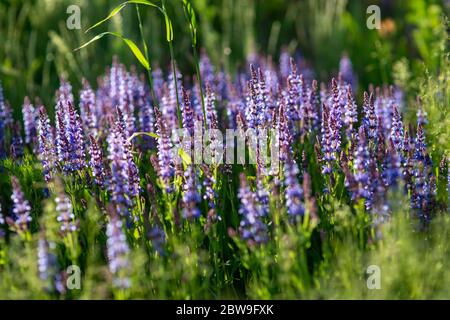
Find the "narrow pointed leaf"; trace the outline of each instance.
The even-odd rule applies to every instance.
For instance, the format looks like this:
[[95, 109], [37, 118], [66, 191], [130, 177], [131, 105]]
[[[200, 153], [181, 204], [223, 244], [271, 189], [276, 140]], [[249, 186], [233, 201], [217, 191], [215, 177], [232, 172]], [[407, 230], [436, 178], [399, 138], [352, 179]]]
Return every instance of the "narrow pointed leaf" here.
[[131, 4], [139, 4], [151, 6], [156, 8], [160, 10], [161, 12], [161, 8], [154, 3], [150, 1], [146, 0], [131, 0], [123, 3], [114, 8], [106, 18], [98, 22], [86, 30], [85, 32], [87, 32], [92, 29], [97, 27], [113, 17], [123, 9], [126, 5]]
[[192, 162], [191, 158], [181, 147], [178, 151], [178, 153], [182, 160], [185, 166], [187, 166], [191, 164]]
[[166, 40], [169, 42], [173, 41], [173, 34], [172, 23], [169, 17], [165, 11], [164, 13], [166, 28]]
[[126, 38], [119, 34], [114, 32], [105, 32], [100, 34], [99, 34], [94, 37], [89, 41], [78, 48], [74, 51], [81, 49], [98, 40], [104, 36], [107, 35], [112, 35], [122, 40], [127, 44], [129, 48], [141, 64], [148, 70], [150, 70], [150, 65], [149, 63], [136, 44], [131, 40], [127, 38]]
[[184, 9], [189, 21], [192, 37], [193, 42], [194, 46], [196, 45], [197, 37], [197, 33], [196, 16], [195, 11], [189, 0], [182, 0]]
[[156, 133], [148, 132], [136, 132], [132, 134], [128, 139], [130, 141], [134, 139], [134, 138], [142, 135], [146, 135], [152, 137], [156, 139], [160, 138], [159, 137]]

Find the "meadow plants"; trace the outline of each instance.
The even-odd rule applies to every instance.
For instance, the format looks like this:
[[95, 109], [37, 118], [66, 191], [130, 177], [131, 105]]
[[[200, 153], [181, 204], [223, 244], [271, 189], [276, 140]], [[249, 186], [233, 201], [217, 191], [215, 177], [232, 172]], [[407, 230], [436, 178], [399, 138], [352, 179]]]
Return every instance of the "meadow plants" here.
[[[165, 298], [189, 299], [254, 298], [264, 299], [361, 298], [448, 298], [450, 285], [448, 270], [450, 222], [448, 207], [450, 179], [448, 149], [439, 142], [447, 135], [443, 126], [434, 127], [438, 111], [447, 101], [448, 56], [442, 56], [442, 69], [423, 83], [431, 90], [421, 93], [414, 105], [406, 99], [401, 87], [388, 84], [366, 88], [360, 86], [348, 55], [342, 55], [338, 73], [321, 82], [311, 78], [311, 70], [300, 67], [302, 62], [284, 52], [278, 64], [266, 55], [253, 54], [246, 67], [231, 74], [212, 64], [205, 51], [197, 56], [195, 12], [188, 1], [182, 1], [191, 33], [197, 75], [182, 75], [175, 62], [171, 21], [163, 0], [161, 7], [149, 1], [128, 1], [117, 8], [96, 26], [106, 21], [130, 4], [136, 5], [136, 13], [142, 30], [139, 4], [158, 10], [164, 18], [171, 59], [167, 72], [152, 66], [146, 44], [143, 38], [144, 55], [130, 39], [113, 32], [101, 33], [82, 47], [108, 34], [122, 39], [147, 71], [146, 75], [139, 75], [136, 67], [126, 67], [116, 56], [95, 85], [84, 80], [80, 92], [73, 92], [70, 81], [62, 77], [52, 106], [44, 106], [39, 99], [24, 98], [21, 121], [15, 120], [0, 85], [0, 298], [94, 299]], [[377, 265], [381, 271], [381, 288], [374, 290], [367, 285], [367, 267]], [[69, 285], [75, 266], [80, 269], [80, 287]], [[405, 116], [412, 108], [416, 111], [415, 117]], [[231, 129], [234, 135], [222, 134]]]

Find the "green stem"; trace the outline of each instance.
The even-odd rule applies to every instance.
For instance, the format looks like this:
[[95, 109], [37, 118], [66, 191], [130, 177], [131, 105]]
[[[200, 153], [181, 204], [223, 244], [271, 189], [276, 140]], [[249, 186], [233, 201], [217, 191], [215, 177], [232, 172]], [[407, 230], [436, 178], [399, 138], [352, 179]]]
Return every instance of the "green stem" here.
[[197, 79], [200, 90], [201, 101], [202, 107], [203, 116], [203, 120], [205, 128], [207, 127], [206, 120], [206, 111], [204, 97], [203, 92], [203, 88], [201, 78], [199, 63], [199, 60], [197, 50], [193, 42], [192, 44], [196, 71]]
[[[169, 45], [170, 55], [172, 66], [173, 75], [175, 88], [177, 105], [177, 112], [180, 129], [182, 127], [182, 123], [181, 112], [179, 97], [177, 80], [176, 69], [175, 58], [174, 60], [173, 43], [172, 45], [173, 40], [169, 40], [171, 41], [168, 41]], [[162, 10], [164, 15], [168, 18], [168, 16], [165, 4], [165, 0], [162, 0]]]
[[176, 70], [176, 66], [174, 58], [173, 47], [172, 42], [169, 42], [170, 55], [171, 57], [173, 73], [175, 89], [176, 94], [177, 108], [178, 122], [179, 120], [180, 129], [182, 126], [182, 118], [180, 105], [179, 98], [178, 88]]
[[[199, 64], [199, 59], [196, 46], [196, 39], [195, 41], [196, 33], [196, 26], [192, 24], [191, 20], [189, 17], [188, 11], [186, 7], [184, 7], [184, 10], [185, 16], [189, 24], [191, 31], [191, 40], [194, 59], [195, 63], [196, 75], [200, 91], [201, 100], [203, 116], [203, 120], [205, 128], [206, 128], [206, 111], [202, 85], [200, 69]], [[195, 15], [195, 11], [193, 14]]]
[[154, 105], [157, 106], [157, 102], [156, 95], [154, 91], [153, 82], [151, 73], [151, 69], [149, 56], [148, 49], [144, 36], [139, 7], [136, 3], [136, 9], [138, 20], [141, 38], [143, 43], [144, 53], [146, 58], [149, 63], [149, 67], [147, 70], [148, 78], [150, 89], [151, 94]]

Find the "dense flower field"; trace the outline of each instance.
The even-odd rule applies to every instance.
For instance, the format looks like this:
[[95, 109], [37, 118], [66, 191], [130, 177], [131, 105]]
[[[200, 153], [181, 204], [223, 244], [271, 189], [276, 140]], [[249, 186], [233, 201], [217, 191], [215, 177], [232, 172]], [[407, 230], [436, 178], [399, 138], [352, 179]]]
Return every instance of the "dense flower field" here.
[[[352, 295], [361, 297], [373, 295], [366, 287], [365, 273], [368, 265], [377, 264], [393, 273], [402, 273], [411, 259], [422, 259], [409, 248], [418, 240], [427, 270], [434, 268], [433, 277], [440, 273], [442, 282], [429, 282], [414, 278], [422, 290], [420, 294], [406, 288], [403, 296], [428, 295], [448, 298], [448, 276], [440, 260], [448, 254], [448, 218], [439, 214], [447, 209], [449, 177], [447, 159], [431, 158], [426, 139], [427, 115], [419, 98], [415, 123], [405, 123], [402, 116], [404, 102], [401, 89], [391, 86], [367, 88], [360, 102], [353, 93], [358, 84], [349, 59], [343, 56], [339, 74], [328, 83], [317, 84], [312, 70], [299, 68], [297, 62], [284, 52], [278, 65], [264, 56], [250, 57], [248, 69], [233, 77], [214, 67], [205, 54], [200, 59], [202, 86], [177, 72], [164, 76], [160, 69], [153, 72], [155, 103], [143, 76], [114, 60], [95, 88], [85, 81], [82, 90], [75, 96], [68, 81], [62, 77], [54, 105], [46, 107], [25, 97], [22, 109], [23, 125], [12, 117], [11, 110], [2, 93], [0, 97], [2, 174], [11, 178], [1, 180], [6, 190], [11, 190], [10, 199], [2, 198], [0, 249], [1, 292], [3, 297], [104, 297], [119, 298], [144, 297], [211, 298], [215, 297], [288, 298], [320, 297], [323, 286], [332, 298], [336, 292], [352, 289]], [[266, 151], [262, 142], [251, 144], [248, 136], [245, 149], [255, 161], [242, 164], [220, 163], [219, 157], [207, 164], [192, 161], [190, 146], [180, 153], [178, 128], [191, 139], [197, 125], [209, 140], [200, 148], [216, 148], [214, 129], [233, 128], [242, 134], [272, 129], [277, 133], [268, 142], [279, 150], [278, 171], [261, 160]], [[410, 242], [392, 246], [394, 270], [387, 266], [387, 257], [370, 257], [371, 253], [389, 245], [397, 231]], [[70, 289], [72, 273], [73, 265], [81, 269], [81, 288]], [[357, 274], [334, 274], [332, 270], [339, 272], [339, 263], [350, 263]], [[430, 239], [425, 235], [433, 228], [446, 228]], [[395, 288], [399, 274], [389, 274], [390, 284]], [[446, 221], [438, 226], [433, 223], [434, 218]], [[49, 119], [49, 111], [54, 115], [54, 122]]]
[[[80, 7], [65, 0], [57, 2], [70, 5], [74, 12], [68, 19], [45, 0], [26, 3], [0, 3], [0, 38], [6, 37], [0, 55], [0, 299], [450, 299], [449, 132], [449, 91], [448, 21], [444, 13], [447, 4], [439, 1], [383, 2], [370, 7], [384, 11], [382, 20], [374, 30], [367, 22], [365, 1], [220, 1], [221, 5], [206, 1], [127, 1], [113, 8], [109, 1], [81, 2], [84, 32], [79, 21]], [[108, 25], [108, 29], [88, 39], [84, 33]], [[102, 10], [109, 10], [109, 15], [94, 24]], [[38, 8], [49, 22], [31, 14]]]

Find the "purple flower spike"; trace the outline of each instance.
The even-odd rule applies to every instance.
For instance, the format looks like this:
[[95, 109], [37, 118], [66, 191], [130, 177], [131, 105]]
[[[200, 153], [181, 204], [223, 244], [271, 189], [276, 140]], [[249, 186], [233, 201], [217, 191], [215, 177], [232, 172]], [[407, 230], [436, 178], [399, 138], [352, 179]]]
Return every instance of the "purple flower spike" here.
[[115, 128], [119, 141], [122, 145], [126, 161], [126, 168], [127, 172], [130, 196], [133, 197], [137, 196], [141, 190], [140, 185], [140, 179], [138, 169], [134, 161], [132, 153], [132, 148], [131, 141], [129, 141], [126, 129], [125, 131], [126, 124], [125, 120], [121, 111], [117, 108], [117, 119], [115, 123]]
[[167, 193], [174, 191], [173, 190], [171, 179], [174, 175], [174, 162], [172, 152], [172, 147], [168, 131], [164, 120], [162, 115], [159, 110], [155, 108], [156, 122], [157, 131], [156, 132], [158, 136], [157, 142], [159, 169], [160, 177], [163, 183]]
[[405, 130], [404, 135], [403, 141], [402, 144], [402, 151], [405, 159], [407, 157], [411, 150], [411, 147], [412, 143], [409, 134], [407, 130]]
[[319, 127], [319, 118], [320, 100], [319, 93], [318, 84], [316, 80], [313, 80], [311, 85], [311, 89], [309, 93], [309, 100], [308, 98], [309, 103], [307, 103], [308, 108], [307, 109], [307, 115], [309, 123], [310, 128], [315, 131], [317, 131]]
[[97, 136], [98, 127], [97, 123], [96, 112], [95, 107], [96, 109], [96, 98], [94, 93], [86, 79], [83, 79], [83, 88], [80, 93], [80, 114], [82, 122], [86, 131], [91, 132], [95, 136]]
[[54, 139], [50, 125], [50, 121], [43, 105], [39, 109], [39, 126], [38, 124], [39, 138], [38, 140], [39, 144], [39, 156], [43, 169], [44, 178], [47, 183], [51, 180], [52, 176], [52, 172], [54, 168], [55, 164], [55, 152]]
[[60, 86], [58, 90], [56, 100], [57, 98], [57, 106], [60, 102], [64, 108], [66, 108], [68, 103], [69, 102], [73, 102], [74, 98], [72, 92], [72, 88], [71, 84], [67, 81], [66, 80], [64, 76], [60, 76]]
[[17, 121], [14, 126], [13, 129], [13, 133], [11, 141], [10, 149], [12, 158], [16, 160], [20, 159], [23, 157], [24, 153], [24, 148], [22, 136], [21, 131], [21, 127], [20, 122]]
[[60, 191], [58, 195], [55, 199], [56, 205], [56, 212], [58, 213], [57, 220], [60, 224], [60, 230], [63, 235], [67, 235], [68, 233], [72, 233], [78, 230], [78, 223], [75, 219], [75, 216], [72, 209], [72, 204], [70, 200], [64, 192]]
[[183, 103], [184, 103], [183, 114], [183, 128], [186, 129], [191, 137], [194, 135], [194, 110], [191, 104], [190, 93], [189, 91], [186, 91], [184, 87], [182, 87]]
[[340, 91], [336, 81], [333, 77], [332, 82], [332, 102], [331, 107], [329, 112], [328, 123], [330, 138], [330, 151], [333, 155], [332, 156], [334, 161], [336, 158], [336, 154], [340, 152], [341, 148], [341, 131], [343, 119], [342, 118], [342, 108], [340, 100]]
[[49, 268], [50, 264], [48, 250], [48, 243], [43, 236], [41, 236], [38, 243], [38, 264], [39, 278], [44, 281], [47, 281], [49, 278]]
[[147, 238], [151, 241], [154, 248], [160, 255], [164, 255], [164, 245], [166, 241], [166, 236], [163, 229], [160, 226], [156, 225], [151, 228], [147, 234]]
[[344, 54], [341, 59], [339, 65], [339, 72], [342, 76], [343, 81], [351, 86], [353, 90], [356, 90], [357, 86], [357, 82], [356, 75], [354, 74], [351, 61], [348, 55]]
[[43, 282], [44, 288], [47, 292], [56, 292], [61, 294], [65, 293], [66, 289], [65, 280], [64, 282], [60, 272], [56, 255], [51, 251], [54, 247], [54, 243], [49, 243], [45, 237], [44, 233], [42, 230], [38, 243], [38, 265], [39, 279]]
[[132, 77], [126, 71], [124, 66], [121, 66], [122, 72], [121, 70], [121, 75], [119, 79], [119, 99], [118, 108], [122, 113], [123, 120], [124, 122], [127, 135], [131, 135], [136, 131], [135, 124], [134, 106], [132, 102], [132, 98], [130, 92], [132, 91], [133, 81]]
[[69, 142], [66, 135], [66, 126], [62, 110], [61, 109], [57, 111], [56, 118], [56, 149], [59, 163], [62, 167], [64, 172], [69, 172], [74, 171], [69, 162], [70, 160], [70, 154], [71, 150], [69, 148]]
[[5, 101], [4, 106], [3, 114], [4, 120], [4, 125], [7, 126], [12, 126], [14, 122], [13, 117], [13, 111], [9, 103]]
[[333, 131], [335, 131], [332, 135], [337, 136], [333, 138], [339, 140], [338, 144], [340, 145], [340, 130], [342, 126], [342, 121], [343, 121], [342, 117], [341, 98], [340, 100], [341, 94], [337, 81], [336, 81], [333, 77], [331, 86], [332, 96], [332, 100], [330, 112], [330, 117], [334, 128]]
[[198, 207], [199, 202], [200, 204], [201, 198], [199, 192], [199, 186], [197, 180], [196, 173], [192, 164], [186, 169], [185, 174], [185, 179], [183, 199], [183, 214], [184, 218], [189, 219], [195, 219], [200, 217], [201, 213]]
[[284, 166], [285, 184], [286, 188], [285, 192], [287, 211], [289, 216], [293, 218], [304, 215], [305, 209], [303, 199], [303, 190], [297, 179], [297, 174], [300, 172], [297, 165], [290, 157], [286, 162]]
[[129, 255], [129, 247], [126, 240], [126, 237], [123, 231], [123, 224], [120, 218], [117, 214], [113, 214], [110, 218], [106, 231], [107, 239], [107, 254], [109, 265], [109, 269], [113, 276], [113, 285], [118, 288], [125, 289], [129, 288], [131, 285], [130, 279], [126, 276], [127, 270], [130, 266], [128, 257]]
[[393, 116], [390, 135], [394, 146], [398, 153], [399, 152], [403, 149], [404, 132], [403, 125], [403, 123], [397, 107], [397, 106], [394, 106]]
[[160, 100], [162, 96], [164, 83], [164, 79], [163, 74], [161, 68], [157, 67], [159, 68], [155, 68], [152, 72], [153, 84], [156, 96], [157, 99]]
[[239, 212], [241, 214], [242, 218], [239, 229], [241, 234], [242, 238], [250, 243], [255, 243], [259, 244], [264, 243], [268, 241], [267, 226], [264, 224], [259, 215], [255, 194], [251, 191], [247, 183], [246, 176], [243, 174], [240, 175], [241, 183], [238, 196], [241, 202]]
[[227, 74], [223, 69], [221, 70], [220, 70], [216, 76], [216, 88], [218, 97], [217, 98], [218, 101], [221, 102], [225, 100], [229, 100], [228, 92], [229, 94], [228, 86], [230, 82], [229, 81], [229, 74]]
[[408, 131], [405, 130], [403, 142], [403, 147], [401, 155], [402, 155], [401, 160], [402, 158], [402, 175], [405, 182], [405, 193], [409, 190], [411, 190], [412, 184], [412, 178], [413, 160], [413, 156], [412, 151], [410, 145], [411, 145], [409, 137]]
[[323, 160], [325, 163], [322, 170], [322, 174], [330, 174], [332, 170], [332, 161], [336, 160], [333, 150], [332, 145], [333, 137], [332, 135], [333, 133], [330, 127], [330, 117], [329, 110], [324, 103], [322, 113], [322, 126], [321, 131], [322, 135], [321, 140], [321, 144], [323, 156]]
[[19, 230], [23, 231], [27, 231], [32, 218], [30, 214], [31, 208], [28, 201], [26, 200], [23, 192], [20, 186], [18, 179], [14, 175], [11, 179], [12, 185], [12, 194], [11, 198], [13, 202], [14, 226]]
[[417, 121], [418, 125], [424, 126], [425, 125], [428, 123], [427, 114], [423, 108], [422, 105], [421, 101], [419, 97], [417, 97], [417, 100], [418, 108], [416, 116], [417, 116]]
[[265, 76], [262, 70], [258, 69], [259, 90], [258, 105], [259, 114], [258, 115], [258, 121], [260, 125], [264, 125], [272, 121], [271, 115], [273, 114], [269, 111], [273, 109], [273, 103], [269, 99], [269, 91], [267, 87], [266, 82]]
[[400, 166], [401, 168], [400, 160], [398, 155], [398, 151], [395, 148], [394, 142], [391, 139], [389, 142], [389, 146], [385, 154], [383, 165], [383, 169], [382, 176], [384, 183], [385, 187], [397, 185], [397, 180], [401, 175], [401, 171]]
[[89, 165], [92, 169], [92, 173], [94, 177], [96, 183], [102, 190], [105, 186], [107, 176], [104, 164], [104, 159], [102, 150], [98, 143], [92, 135], [89, 136], [91, 142], [90, 147], [90, 151], [91, 159]]
[[259, 128], [263, 127], [270, 118], [267, 118], [270, 116], [267, 110], [269, 105], [268, 94], [265, 81], [264, 76], [261, 69], [256, 69], [254, 65], [250, 65], [251, 75], [251, 79], [248, 85], [250, 94], [249, 106], [248, 119], [251, 128]]
[[193, 93], [192, 96], [192, 102], [193, 108], [195, 111], [195, 118], [199, 120], [197, 121], [203, 122], [203, 114], [202, 101], [202, 97], [200, 91], [200, 87], [197, 81], [195, 79], [194, 81], [194, 85], [192, 89]]
[[84, 168], [86, 164], [85, 163], [84, 137], [83, 131], [79, 117], [70, 100], [65, 100], [61, 98], [57, 104], [56, 117], [56, 148], [59, 162], [65, 173], [70, 173]]
[[293, 121], [297, 121], [301, 120], [299, 112], [301, 95], [301, 81], [300, 77], [297, 73], [297, 67], [294, 60], [291, 57], [291, 71], [289, 75], [287, 80], [288, 98], [288, 115]]
[[370, 95], [366, 92], [364, 92], [363, 111], [364, 109], [364, 121], [363, 123], [366, 128], [368, 134], [368, 138], [374, 140], [375, 140], [377, 136], [378, 120], [375, 112], [374, 99], [372, 92]]
[[308, 112], [309, 114], [308, 108], [309, 108], [308, 104], [309, 100], [308, 93], [310, 90], [303, 75], [304, 74], [300, 74], [300, 93], [299, 110], [298, 108], [300, 118], [302, 121], [301, 125], [303, 126], [301, 129], [303, 133], [308, 131], [309, 130], [308, 121]]
[[[155, 121], [154, 116], [153, 109], [149, 95], [146, 91], [146, 87], [142, 80], [138, 90], [138, 96], [139, 116], [140, 130], [143, 132], [154, 133], [155, 131], [154, 125]], [[150, 149], [153, 145], [153, 141], [151, 137], [147, 136], [143, 136], [144, 144], [144, 149]]]
[[[179, 128], [179, 124], [178, 120], [176, 100], [172, 99], [170, 95], [169, 89], [166, 82], [163, 87], [163, 93], [160, 106], [162, 114], [162, 122], [163, 120], [168, 133], [173, 131]], [[156, 114], [156, 107], [155, 109], [155, 116]]]
[[355, 179], [358, 184], [358, 189], [356, 194], [358, 198], [362, 198], [366, 200], [366, 201], [371, 198], [371, 195], [368, 170], [370, 162], [370, 155], [367, 143], [365, 132], [363, 127], [361, 125], [359, 132], [359, 139], [357, 147], [355, 153], [354, 157], [354, 161]]
[[261, 175], [257, 175], [256, 188], [256, 198], [258, 203], [258, 207], [259, 215], [262, 217], [267, 216], [269, 212], [269, 193], [263, 183]]
[[417, 131], [416, 138], [414, 142], [415, 147], [414, 152], [414, 159], [418, 161], [424, 161], [427, 153], [426, 148], [427, 150], [427, 146], [425, 142], [425, 134], [423, 131], [422, 123], [417, 126]]
[[209, 58], [206, 54], [207, 53], [202, 52], [201, 55], [199, 64], [201, 76], [203, 80], [206, 83], [214, 83], [215, 78], [214, 71], [214, 67], [211, 62]]
[[178, 122], [177, 105], [177, 91], [178, 93], [178, 100], [180, 103], [181, 112], [183, 107], [182, 103], [181, 89], [182, 79], [182, 75], [179, 71], [178, 67], [176, 65], [175, 69], [175, 73], [177, 82], [177, 89], [175, 86], [173, 67], [171, 63], [170, 70], [167, 80], [168, 86], [169, 99], [169, 103], [173, 106]]
[[255, 103], [257, 95], [255, 87], [253, 86], [251, 81], [250, 80], [247, 84], [247, 95], [246, 100], [245, 117], [248, 127], [252, 129], [256, 129], [257, 116], [257, 107]]
[[286, 107], [284, 102], [282, 102], [279, 109], [278, 125], [279, 139], [280, 156], [280, 160], [284, 161], [288, 157], [287, 153], [291, 152], [293, 137], [289, 125], [288, 115], [286, 113]]
[[36, 117], [35, 110], [28, 97], [24, 97], [24, 103], [22, 107], [22, 111], [24, 124], [25, 138], [25, 142], [27, 145], [31, 145], [34, 147], [37, 138]]
[[289, 76], [290, 70], [290, 62], [292, 58], [290, 56], [287, 50], [283, 49], [280, 55], [280, 74], [283, 79], [285, 79]]
[[414, 183], [412, 187], [411, 206], [416, 210], [419, 217], [423, 222], [428, 222], [429, 220], [435, 193], [435, 178], [431, 171], [431, 167], [421, 161], [417, 161], [414, 166]]
[[66, 129], [66, 135], [69, 143], [70, 157], [70, 166], [75, 170], [79, 170], [85, 168], [85, 159], [84, 138], [83, 131], [80, 120], [78, 114], [71, 103], [69, 101], [68, 105], [69, 121], [68, 125]]
[[217, 195], [213, 187], [215, 183], [215, 181], [211, 171], [210, 167], [206, 165], [202, 166], [204, 178], [203, 182], [204, 190], [204, 194], [203, 198], [208, 202], [208, 205], [210, 209], [214, 209], [216, 205], [216, 197]]
[[413, 162], [410, 166], [412, 168], [413, 182], [410, 184], [412, 193], [411, 202], [412, 207], [416, 209], [419, 217], [425, 222], [428, 222], [431, 210], [433, 206], [435, 193], [435, 188], [436, 181], [432, 171], [432, 164], [431, 159], [426, 149], [425, 136], [422, 125], [419, 121], [414, 147]]
[[340, 165], [342, 169], [345, 176], [345, 180], [344, 184], [346, 188], [348, 188], [351, 198], [353, 201], [358, 195], [358, 184], [354, 176], [350, 171], [349, 164], [349, 160], [345, 152], [341, 152], [340, 163]]
[[127, 158], [123, 142], [123, 138], [120, 130], [119, 130], [116, 125], [108, 137], [108, 158], [111, 163], [111, 177], [108, 185], [111, 193], [112, 201], [116, 207], [116, 211], [120, 213], [123, 216], [128, 216], [130, 213], [129, 209], [133, 206], [132, 205], [129, 182], [129, 173], [127, 163]]
[[351, 86], [348, 86], [347, 91], [347, 102], [345, 106], [345, 113], [344, 122], [346, 126], [346, 132], [349, 140], [352, 137], [355, 131], [355, 126], [358, 120], [357, 106], [353, 98], [353, 95], [352, 91]]
[[419, 123], [417, 130], [416, 138], [415, 141], [414, 160], [423, 162], [427, 165], [431, 165], [431, 160], [427, 152], [427, 148], [425, 140], [425, 136], [422, 125]]
[[216, 96], [210, 84], [211, 83], [206, 83], [205, 87], [206, 93], [205, 101], [206, 115], [206, 121], [208, 128], [211, 128], [212, 124], [212, 120], [213, 118], [217, 119], [217, 113], [215, 109], [215, 106]]

